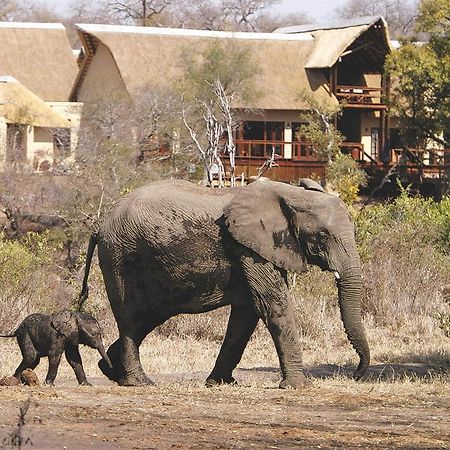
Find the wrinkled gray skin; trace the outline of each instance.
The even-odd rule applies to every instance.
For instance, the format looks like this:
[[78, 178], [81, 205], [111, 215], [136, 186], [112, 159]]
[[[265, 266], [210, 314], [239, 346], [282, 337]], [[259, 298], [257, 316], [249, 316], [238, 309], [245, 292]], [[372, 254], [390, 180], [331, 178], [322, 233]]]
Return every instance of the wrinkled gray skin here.
[[41, 357], [49, 357], [48, 373], [45, 380], [46, 384], [53, 385], [63, 352], [73, 369], [80, 385], [90, 385], [86, 378], [78, 348], [79, 343], [98, 350], [100, 354], [107, 364], [111, 364], [103, 346], [100, 326], [94, 318], [86, 313], [64, 310], [54, 315], [47, 315], [38, 313], [27, 316], [12, 335], [4, 335], [0, 337], [17, 337], [23, 359], [13, 376], [19, 380], [22, 371], [28, 368], [33, 369], [39, 364]]
[[317, 183], [304, 179], [301, 188], [270, 181], [259, 181], [245, 187], [233, 189], [210, 189], [179, 181], [158, 182], [141, 187], [121, 200], [101, 226], [98, 234], [91, 237], [81, 298], [87, 297], [87, 281], [92, 254], [97, 242], [99, 259], [108, 295], [119, 329], [119, 339], [107, 350], [114, 369], [112, 370], [101, 360], [99, 366], [108, 377], [122, 385], [138, 385], [151, 383], [143, 371], [139, 356], [139, 346], [148, 333], [172, 316], [182, 313], [201, 313], [226, 305], [232, 305], [228, 328], [214, 368], [207, 380], [207, 385], [233, 382], [232, 372], [238, 363], [258, 321], [262, 320], [270, 332], [278, 354], [282, 375], [281, 388], [302, 386], [308, 383], [303, 371], [299, 335], [288, 290], [287, 271], [303, 272], [309, 262], [336, 274], [341, 314], [348, 337], [360, 357], [360, 363], [354, 375], [357, 379], [363, 375], [369, 364], [369, 350], [361, 320], [360, 304], [362, 287], [361, 266], [355, 243], [353, 226], [345, 206], [337, 197], [325, 193]]

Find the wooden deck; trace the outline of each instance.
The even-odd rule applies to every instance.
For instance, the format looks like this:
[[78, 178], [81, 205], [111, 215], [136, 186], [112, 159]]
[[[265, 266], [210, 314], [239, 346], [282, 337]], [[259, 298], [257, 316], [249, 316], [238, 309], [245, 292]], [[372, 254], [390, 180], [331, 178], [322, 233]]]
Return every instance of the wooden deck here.
[[[245, 142], [246, 151], [242, 151], [242, 143], [237, 143], [240, 151], [236, 157], [236, 176], [246, 179], [256, 176], [259, 170], [271, 155], [271, 149], [275, 148], [275, 166], [266, 172], [265, 176], [277, 181], [296, 182], [301, 178], [306, 177], [316, 179], [324, 179], [325, 173], [326, 161], [318, 158], [314, 153], [312, 146], [307, 143], [291, 143], [276, 141], [254, 142]], [[430, 182], [439, 180], [450, 172], [450, 149], [440, 150], [392, 149], [389, 162], [378, 161], [363, 151], [362, 145], [358, 143], [345, 143], [343, 151], [352, 156], [369, 176], [375, 180], [381, 179], [392, 171], [414, 182], [426, 178]], [[258, 148], [259, 156], [248, 156], [247, 152], [251, 153], [254, 148]], [[290, 158], [284, 158], [285, 150], [288, 145], [291, 151]], [[224, 156], [223, 161], [227, 172], [228, 161]]]
[[[317, 160], [288, 160], [279, 157], [275, 159], [276, 166], [266, 172], [265, 176], [277, 181], [296, 182], [301, 178], [307, 177], [310, 178], [319, 179], [324, 178], [326, 162]], [[245, 179], [256, 176], [259, 170], [267, 160], [267, 158], [255, 157], [238, 157], [236, 159], [236, 176], [244, 176]]]
[[385, 95], [385, 90], [381, 87], [355, 86], [350, 86], [338, 85], [334, 93], [338, 100], [346, 106], [356, 108], [361, 107], [367, 109], [375, 108], [376, 109], [386, 109], [387, 105], [384, 99]]

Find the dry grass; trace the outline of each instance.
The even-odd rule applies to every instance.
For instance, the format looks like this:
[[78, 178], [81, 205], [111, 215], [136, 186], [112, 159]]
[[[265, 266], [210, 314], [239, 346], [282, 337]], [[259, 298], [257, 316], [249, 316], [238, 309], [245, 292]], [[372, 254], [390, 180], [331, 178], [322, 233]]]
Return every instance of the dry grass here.
[[[82, 346], [81, 353], [87, 375], [95, 388], [76, 387], [75, 376], [65, 359], [61, 363], [55, 389], [18, 387], [1, 389], [3, 417], [0, 421], [0, 436], [9, 434], [16, 419], [18, 405], [31, 395], [38, 405], [32, 411], [25, 430], [25, 437], [31, 437], [36, 448], [53, 448], [78, 442], [81, 448], [130, 448], [131, 440], [135, 448], [378, 448], [446, 448], [450, 404], [449, 381], [449, 340], [432, 318], [425, 318], [420, 334], [414, 333], [417, 323], [412, 321], [399, 328], [378, 325], [373, 316], [367, 315], [366, 325], [373, 358], [368, 378], [356, 383], [350, 376], [357, 358], [344, 333], [334, 297], [321, 296], [318, 305], [304, 293], [305, 297], [298, 297], [297, 312], [303, 326], [302, 341], [305, 365], [314, 383], [306, 390], [284, 391], [276, 389], [279, 381], [278, 360], [270, 335], [262, 325], [258, 326], [235, 373], [239, 387], [226, 386], [210, 389], [205, 388], [204, 380], [213, 366], [220, 347], [220, 335], [226, 326], [227, 308], [198, 316], [180, 316], [147, 337], [140, 348], [144, 369], [158, 385], [151, 387], [123, 388], [107, 383], [97, 367], [99, 356], [95, 350]], [[0, 343], [0, 375], [12, 373], [21, 358], [15, 339], [2, 339]], [[45, 376], [48, 361], [44, 358], [36, 371], [42, 381]], [[115, 337], [111, 331], [105, 341], [108, 346]], [[322, 277], [324, 274], [311, 273], [308, 277]], [[330, 295], [334, 293], [330, 282]], [[103, 318], [105, 324], [111, 319]]]
[[[425, 379], [428, 371], [444, 374], [448, 374], [450, 365], [449, 340], [438, 328], [434, 334], [419, 335], [414, 339], [389, 329], [375, 326], [369, 322], [367, 326], [368, 337], [371, 348], [373, 373], [372, 378], [382, 381]], [[156, 332], [149, 335], [141, 346], [140, 350], [143, 367], [148, 374], [189, 374], [201, 372], [203, 379], [212, 368], [220, 348], [220, 341], [208, 339], [199, 339], [193, 336], [164, 336]], [[348, 342], [343, 330], [333, 331], [332, 339], [323, 338], [318, 340], [303, 336], [302, 341], [305, 367], [311, 371], [314, 377], [320, 376], [322, 368], [328, 365], [325, 375], [329, 376], [335, 372], [337, 378], [342, 370], [347, 376], [358, 361], [357, 355]], [[260, 324], [249, 344], [238, 367], [244, 370], [268, 370], [278, 377], [278, 359], [270, 336], [266, 329]], [[21, 357], [16, 341], [12, 339], [1, 339], [0, 344], [0, 351], [3, 356], [0, 362], [0, 375], [12, 374]], [[81, 353], [87, 375], [94, 378], [103, 376], [97, 367], [97, 362], [100, 357], [95, 350], [81, 346]], [[73, 371], [63, 358], [59, 371], [59, 378], [74, 378]], [[219, 326], [224, 326], [225, 318], [221, 311], [207, 314], [206, 322], [210, 323], [217, 319]], [[40, 379], [44, 379], [47, 368], [47, 359], [44, 357], [36, 370]], [[197, 326], [199, 320], [197, 316], [185, 316], [180, 319], [186, 329], [191, 318]], [[330, 331], [323, 329], [324, 336]], [[108, 340], [104, 342], [108, 345], [112, 342]]]
[[[407, 239], [399, 240], [392, 234], [386, 233], [383, 238], [371, 244], [371, 258], [365, 258], [364, 273], [365, 280], [364, 320], [372, 357], [371, 380], [381, 382], [422, 383], [432, 379], [439, 380], [450, 372], [450, 340], [439, 317], [449, 317], [450, 309], [442, 288], [448, 284], [449, 266], [448, 259], [438, 255], [428, 244], [419, 244]], [[296, 318], [300, 329], [305, 368], [310, 370], [314, 378], [327, 377], [317, 383], [326, 383], [350, 373], [358, 361], [357, 355], [349, 343], [344, 332], [337, 303], [337, 290], [332, 275], [311, 267], [310, 272], [298, 276], [294, 292]], [[204, 379], [214, 365], [225, 331], [230, 308], [223, 308], [206, 314], [180, 316], [171, 319], [148, 336], [141, 347], [141, 357], [145, 371], [151, 375], [200, 373], [199, 379]], [[268, 369], [272, 376], [271, 383], [275, 385], [278, 374], [278, 359], [270, 336], [263, 325], [259, 324], [243, 356], [239, 369], [262, 371]], [[93, 263], [90, 279], [90, 297], [85, 306], [99, 321], [104, 331], [106, 347], [117, 338], [117, 328], [107, 300], [98, 264]], [[0, 376], [11, 374], [21, 359], [15, 339], [1, 339]], [[96, 365], [100, 355], [93, 349], [82, 348], [82, 355], [88, 377], [103, 377]], [[65, 360], [61, 362], [59, 378], [74, 379], [74, 374]], [[44, 358], [37, 370], [41, 381], [45, 376], [47, 362]], [[73, 288], [73, 299], [77, 295]]]

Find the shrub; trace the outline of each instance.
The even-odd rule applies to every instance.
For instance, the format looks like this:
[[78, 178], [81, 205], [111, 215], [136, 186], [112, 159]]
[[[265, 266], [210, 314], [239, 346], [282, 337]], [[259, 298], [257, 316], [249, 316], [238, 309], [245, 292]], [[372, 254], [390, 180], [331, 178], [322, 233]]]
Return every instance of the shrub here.
[[33, 233], [29, 233], [19, 241], [10, 241], [0, 234], [0, 321], [3, 332], [11, 331], [25, 316], [34, 311], [50, 311], [55, 309], [54, 297], [61, 279], [50, 269], [51, 261], [51, 255], [55, 248], [50, 245], [46, 234], [40, 235]]
[[420, 197], [409, 197], [407, 189], [402, 191], [400, 196], [392, 203], [364, 209], [355, 215], [356, 235], [364, 265], [365, 289], [364, 307], [366, 314], [372, 315], [376, 323], [396, 328], [409, 326], [432, 327], [435, 317], [445, 315], [448, 307], [443, 300], [442, 289], [448, 282], [450, 274], [450, 261], [448, 254], [450, 247], [449, 237], [450, 229], [450, 200], [446, 199], [439, 203]]
[[331, 161], [329, 163], [326, 170], [326, 175], [328, 180], [333, 187], [339, 194], [341, 199], [348, 205], [352, 205], [356, 200], [361, 186], [365, 186], [367, 182], [367, 177], [364, 171], [359, 168], [357, 163], [348, 155], [337, 152], [335, 158]]

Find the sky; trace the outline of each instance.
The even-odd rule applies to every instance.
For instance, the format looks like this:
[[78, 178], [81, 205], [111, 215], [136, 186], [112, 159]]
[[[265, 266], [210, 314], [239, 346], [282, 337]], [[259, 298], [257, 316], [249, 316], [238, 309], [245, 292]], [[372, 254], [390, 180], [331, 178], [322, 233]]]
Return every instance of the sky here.
[[[281, 3], [274, 8], [275, 11], [279, 11], [283, 13], [291, 13], [300, 12], [305, 13], [313, 19], [326, 19], [333, 10], [344, 2], [341, 0], [282, 0]], [[36, 3], [40, 2], [59, 8], [63, 7], [69, 3], [69, 0], [37, 0]]]
[[327, 18], [334, 9], [343, 4], [343, 0], [282, 0], [282, 2], [275, 8], [279, 8], [283, 13], [288, 13], [301, 12], [305, 13], [312, 18], [317, 19], [323, 19]]

